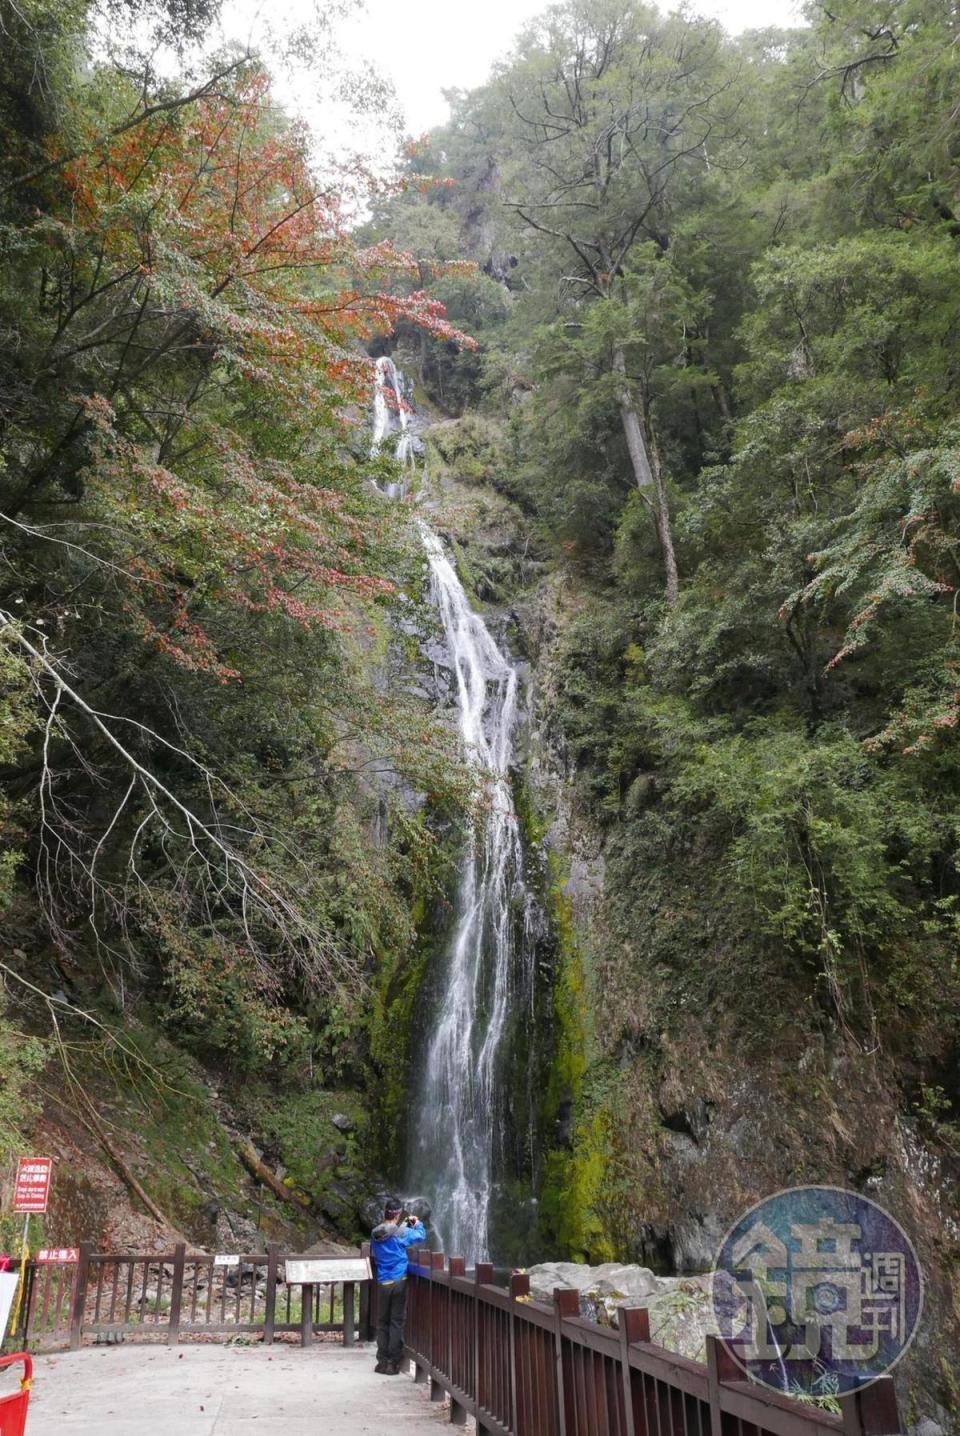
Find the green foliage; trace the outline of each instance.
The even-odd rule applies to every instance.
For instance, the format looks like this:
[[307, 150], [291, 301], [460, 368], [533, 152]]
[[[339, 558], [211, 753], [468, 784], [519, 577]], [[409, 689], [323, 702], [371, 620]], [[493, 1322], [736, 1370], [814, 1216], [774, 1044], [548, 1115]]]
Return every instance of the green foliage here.
[[374, 1120], [369, 1131], [368, 1159], [378, 1171], [403, 1172], [407, 1140], [416, 1115], [411, 1111], [410, 1096], [422, 1053], [421, 1028], [423, 995], [431, 964], [446, 942], [450, 912], [447, 895], [455, 878], [455, 865], [463, 832], [460, 822], [429, 832], [425, 813], [406, 820], [415, 830], [429, 835], [420, 850], [425, 858], [409, 874], [408, 892], [410, 939], [386, 952], [378, 973], [368, 1020], [370, 1056], [374, 1067], [373, 1095]]
[[[873, 763], [857, 740], [841, 729], [822, 728], [812, 744], [799, 726], [762, 722], [730, 738], [717, 737], [685, 753], [673, 792], [679, 803], [693, 811], [706, 809], [719, 852], [716, 870], [717, 887], [734, 886], [739, 900], [751, 908], [756, 930], [777, 939], [815, 974], [816, 990], [848, 1022], [871, 1022], [874, 1011], [913, 1008], [925, 1018], [932, 1016], [930, 1003], [953, 1006], [958, 996], [953, 907], [938, 908], [937, 891], [929, 879], [937, 863], [955, 849], [958, 835], [955, 816], [942, 814], [929, 793], [923, 802], [911, 775]], [[917, 909], [926, 903], [929, 915], [922, 940], [915, 932]], [[676, 713], [665, 719], [676, 737]]]
[[874, 410], [888, 402], [891, 391], [908, 394], [920, 390], [929, 398], [954, 388], [954, 377], [941, 358], [956, 336], [960, 295], [956, 281], [954, 246], [947, 236], [880, 232], [855, 235], [832, 244], [797, 245], [772, 249], [755, 268], [756, 306], [743, 327], [743, 336], [754, 358], [750, 365], [748, 394], [769, 392], [790, 380], [801, 383], [827, 374], [847, 377], [854, 395], [862, 385], [861, 402]]
[[[29, 668], [22, 658], [3, 645], [3, 630], [0, 628], [0, 767], [12, 765], [27, 751], [29, 737], [37, 726]], [[24, 836], [14, 821], [15, 807], [0, 794], [0, 916], [12, 901], [14, 877], [23, 852], [15, 844]]]
[[[316, 1068], [316, 1076], [323, 1079], [324, 1089], [310, 1088], [301, 1091], [275, 1090], [257, 1084], [240, 1095], [240, 1109], [271, 1167], [284, 1170], [284, 1183], [304, 1194], [329, 1217], [338, 1219], [345, 1233], [353, 1235], [357, 1224], [357, 1207], [364, 1194], [363, 1180], [367, 1138], [367, 1119], [356, 1092], [335, 1089], [329, 1072]], [[333, 1124], [332, 1118], [341, 1113], [354, 1123], [353, 1129], [342, 1134]]]
[[[78, 1083], [103, 1120], [110, 1124], [111, 1137], [158, 1206], [192, 1241], [205, 1248], [213, 1244], [216, 1215], [209, 1204], [239, 1211], [245, 1204], [244, 1173], [222, 1119], [221, 1078], [214, 1084], [200, 1062], [157, 1027], [150, 1005], [142, 1002], [137, 1011], [107, 1019], [103, 1031], [92, 1041], [90, 1027], [66, 1013], [61, 1017], [61, 1033], [67, 1041], [69, 1069], [68, 1092]], [[76, 1241], [86, 1239], [109, 1223], [111, 1213], [104, 1212], [80, 1142], [78, 1155], [70, 1154], [57, 1164], [58, 1211], [67, 1225], [66, 1239]], [[50, 1077], [60, 1078], [58, 1051], [52, 1043]], [[82, 1120], [85, 1116], [83, 1099], [78, 1104]]]
[[9, 1018], [6, 1010], [0, 1028], [0, 1163], [5, 1169], [12, 1160], [26, 1149], [26, 1132], [40, 1109], [34, 1079], [48, 1058], [47, 1046], [43, 1041], [20, 1030]]
[[585, 965], [560, 873], [554, 872], [548, 895], [548, 912], [557, 946], [553, 984], [554, 1006], [553, 1060], [544, 1105], [543, 1123], [546, 1134], [555, 1128], [564, 1110], [571, 1132], [566, 1146], [548, 1144], [544, 1153], [539, 1214], [540, 1238], [548, 1251], [560, 1249], [576, 1260], [596, 1263], [612, 1259], [614, 1252], [602, 1214], [610, 1159], [610, 1115], [592, 1085], [590, 1068], [592, 995], [588, 989]]
[[789, 613], [806, 607], [839, 615], [847, 625], [841, 643], [829, 660], [828, 672], [859, 658], [864, 665], [889, 662], [892, 637], [897, 647], [901, 706], [889, 715], [882, 730], [870, 738], [870, 746], [896, 745], [912, 755], [942, 739], [955, 727], [960, 713], [957, 686], [958, 651], [954, 596], [960, 576], [956, 550], [960, 533], [960, 462], [954, 429], [945, 428], [932, 448], [905, 448], [918, 440], [916, 418], [909, 414], [886, 414], [855, 440], [857, 447], [880, 454], [862, 464], [856, 507], [837, 521], [828, 544], [809, 559], [817, 574], [784, 604]]
[[233, 1067], [242, 1072], [294, 1064], [303, 1067], [309, 1050], [309, 1029], [303, 1019], [291, 1013], [281, 1001], [271, 1000], [244, 950], [228, 943], [218, 933], [205, 938], [193, 932], [184, 939], [169, 931], [164, 935], [167, 1000], [162, 1010], [167, 1023], [188, 1043], [229, 1056]]

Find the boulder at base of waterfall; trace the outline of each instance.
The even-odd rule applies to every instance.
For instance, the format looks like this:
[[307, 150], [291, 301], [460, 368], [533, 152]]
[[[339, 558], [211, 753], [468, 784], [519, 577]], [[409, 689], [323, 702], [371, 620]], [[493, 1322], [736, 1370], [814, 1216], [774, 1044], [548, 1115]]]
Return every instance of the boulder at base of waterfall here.
[[703, 1361], [705, 1357], [705, 1337], [718, 1331], [711, 1295], [711, 1276], [658, 1277], [648, 1268], [629, 1264], [607, 1263], [597, 1267], [567, 1262], [551, 1262], [537, 1265], [529, 1270], [531, 1295], [535, 1301], [551, 1303], [555, 1287], [572, 1287], [578, 1291], [581, 1316], [606, 1326], [617, 1327], [619, 1307], [646, 1307], [649, 1313], [652, 1341], [692, 1360]]
[[549, 1262], [530, 1267], [529, 1272], [531, 1296], [537, 1301], [552, 1301], [553, 1290], [558, 1287], [573, 1287], [582, 1293], [588, 1290], [599, 1296], [618, 1296], [621, 1300], [630, 1298], [630, 1304], [639, 1304], [639, 1299], [647, 1297], [657, 1290], [658, 1279], [652, 1271], [640, 1266], [611, 1262], [596, 1267], [572, 1262]]
[[411, 1196], [404, 1199], [404, 1209], [411, 1215], [415, 1216], [426, 1225], [429, 1224], [432, 1210], [430, 1202], [425, 1196]]
[[703, 1362], [706, 1358], [706, 1336], [720, 1334], [711, 1293], [711, 1276], [706, 1274], [676, 1278], [662, 1278], [659, 1282], [661, 1289], [648, 1303], [652, 1341], [693, 1360]]
[[593, 1275], [592, 1288], [601, 1293], [632, 1298], [645, 1298], [656, 1292], [658, 1288], [658, 1279], [650, 1269], [641, 1266], [619, 1263], [606, 1263], [592, 1269]]
[[375, 1191], [362, 1202], [360, 1209], [362, 1220], [370, 1230], [383, 1220], [384, 1206], [387, 1200], [394, 1199], [399, 1200], [404, 1210], [420, 1219], [425, 1225], [429, 1224], [431, 1213], [431, 1205], [428, 1199], [422, 1196], [405, 1196], [394, 1188], [389, 1189], [385, 1187]]
[[383, 1220], [385, 1203], [396, 1195], [393, 1189], [384, 1186], [377, 1188], [361, 1201], [360, 1208], [362, 1222], [367, 1229], [371, 1230]]

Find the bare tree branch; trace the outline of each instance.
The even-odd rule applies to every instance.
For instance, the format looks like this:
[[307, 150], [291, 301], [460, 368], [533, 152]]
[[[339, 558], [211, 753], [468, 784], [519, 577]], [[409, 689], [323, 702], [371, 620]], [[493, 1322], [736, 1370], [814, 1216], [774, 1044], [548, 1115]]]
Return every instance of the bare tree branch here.
[[[89, 905], [86, 926], [108, 964], [120, 958], [103, 938], [102, 911], [125, 933], [132, 912], [142, 905], [160, 917], [152, 883], [140, 866], [148, 832], [164, 851], [183, 910], [196, 903], [212, 930], [219, 911], [230, 909], [265, 988], [276, 987], [277, 948], [310, 984], [322, 980], [351, 984], [359, 979], [357, 959], [303, 911], [296, 888], [272, 876], [248, 859], [228, 834], [254, 839], [281, 851], [295, 873], [300, 865], [294, 852], [251, 818], [249, 829], [222, 819], [217, 792], [246, 811], [215, 775], [188, 753], [138, 721], [105, 714], [88, 703], [38, 644], [32, 642], [9, 614], [0, 610], [0, 638], [17, 646], [30, 662], [37, 690], [46, 708], [39, 793], [41, 816], [37, 881], [43, 910], [53, 936], [64, 946], [70, 943], [59, 914], [74, 907], [78, 881], [87, 890]], [[55, 735], [66, 743], [95, 785], [105, 786], [104, 779], [84, 756], [64, 721], [64, 704], [81, 713], [128, 775], [126, 787], [90, 852], [85, 851], [85, 837], [77, 812], [65, 808], [58, 795], [52, 741]], [[115, 724], [122, 721], [185, 761], [205, 784], [212, 816], [205, 817], [183, 800], [116, 735]], [[106, 841], [137, 800], [143, 813], [127, 845], [126, 880], [131, 890], [124, 894], [100, 875]], [[40, 677], [53, 685], [53, 694], [47, 699]]]

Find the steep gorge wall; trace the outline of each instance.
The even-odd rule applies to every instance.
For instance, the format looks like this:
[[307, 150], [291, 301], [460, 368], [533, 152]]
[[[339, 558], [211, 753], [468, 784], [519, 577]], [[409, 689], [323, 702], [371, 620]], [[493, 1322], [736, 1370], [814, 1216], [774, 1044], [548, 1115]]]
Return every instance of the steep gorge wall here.
[[916, 1245], [928, 1281], [926, 1316], [897, 1380], [907, 1419], [932, 1418], [949, 1431], [959, 1411], [960, 1299], [957, 1288], [960, 1193], [955, 1166], [907, 1098], [912, 1078], [909, 1061], [826, 1020], [811, 994], [809, 978], [716, 890], [717, 857], [708, 821], [676, 824], [663, 796], [668, 779], [655, 766], [631, 779], [617, 804], [595, 800], [596, 774], [569, 732], [571, 709], [600, 698], [609, 673], [590, 666], [606, 620], [604, 593], [538, 557], [530, 522], [497, 485], [504, 438], [494, 422], [470, 416], [434, 429], [430, 443], [433, 495], [478, 596], [508, 612], [514, 646], [529, 661], [530, 701], [518, 784], [528, 847], [536, 860], [550, 931], [541, 959], [541, 978], [549, 988], [540, 1112], [536, 1254], [598, 1262], [616, 1257], [678, 1272], [709, 1269], [726, 1229], [756, 1201], [783, 1187], [807, 1183], [834, 1184], [874, 1198], [904, 1224]]

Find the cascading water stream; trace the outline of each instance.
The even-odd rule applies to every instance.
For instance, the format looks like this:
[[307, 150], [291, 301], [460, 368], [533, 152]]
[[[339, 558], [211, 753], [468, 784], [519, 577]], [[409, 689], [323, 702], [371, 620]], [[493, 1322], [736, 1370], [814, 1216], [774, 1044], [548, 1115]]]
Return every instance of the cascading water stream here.
[[476, 768], [485, 790], [485, 810], [466, 838], [441, 1002], [424, 1066], [417, 1121], [416, 1178], [427, 1183], [434, 1201], [434, 1222], [447, 1249], [472, 1261], [487, 1259], [489, 1252], [488, 1227], [493, 1181], [494, 1144], [498, 1119], [498, 1060], [508, 1015], [508, 999], [514, 986], [516, 913], [519, 905], [526, 906], [521, 845], [508, 774], [517, 712], [518, 676], [469, 602], [437, 535], [420, 525], [431, 573], [433, 596], [441, 617], [456, 680], [459, 729], [468, 761]]
[[[394, 457], [405, 466], [412, 464], [415, 456], [415, 439], [410, 430], [409, 405], [405, 396], [403, 377], [391, 358], [385, 356], [375, 360], [376, 377], [374, 393], [373, 430], [372, 448], [376, 453], [387, 438], [394, 439]], [[404, 485], [393, 482], [386, 486], [387, 497], [403, 497]]]
[[[523, 942], [524, 952], [517, 953], [517, 931], [528, 932], [531, 907], [524, 887], [522, 850], [509, 776], [517, 714], [518, 674], [470, 603], [438, 536], [422, 521], [420, 530], [430, 570], [432, 595], [441, 619], [456, 690], [458, 724], [467, 761], [474, 767], [484, 792], [483, 810], [467, 831], [434, 1029], [426, 1047], [413, 1123], [412, 1183], [431, 1194], [434, 1224], [445, 1248], [474, 1262], [488, 1258], [490, 1205], [494, 1188], [496, 1143], [503, 1117], [499, 1078], [501, 1047], [508, 1024], [511, 994], [524, 986], [532, 993], [532, 964], [517, 972], [533, 946]], [[410, 429], [404, 379], [390, 358], [377, 359], [373, 423], [373, 452], [395, 435], [394, 456], [405, 465], [414, 462], [416, 441]], [[402, 486], [392, 483], [386, 493], [402, 496]]]

